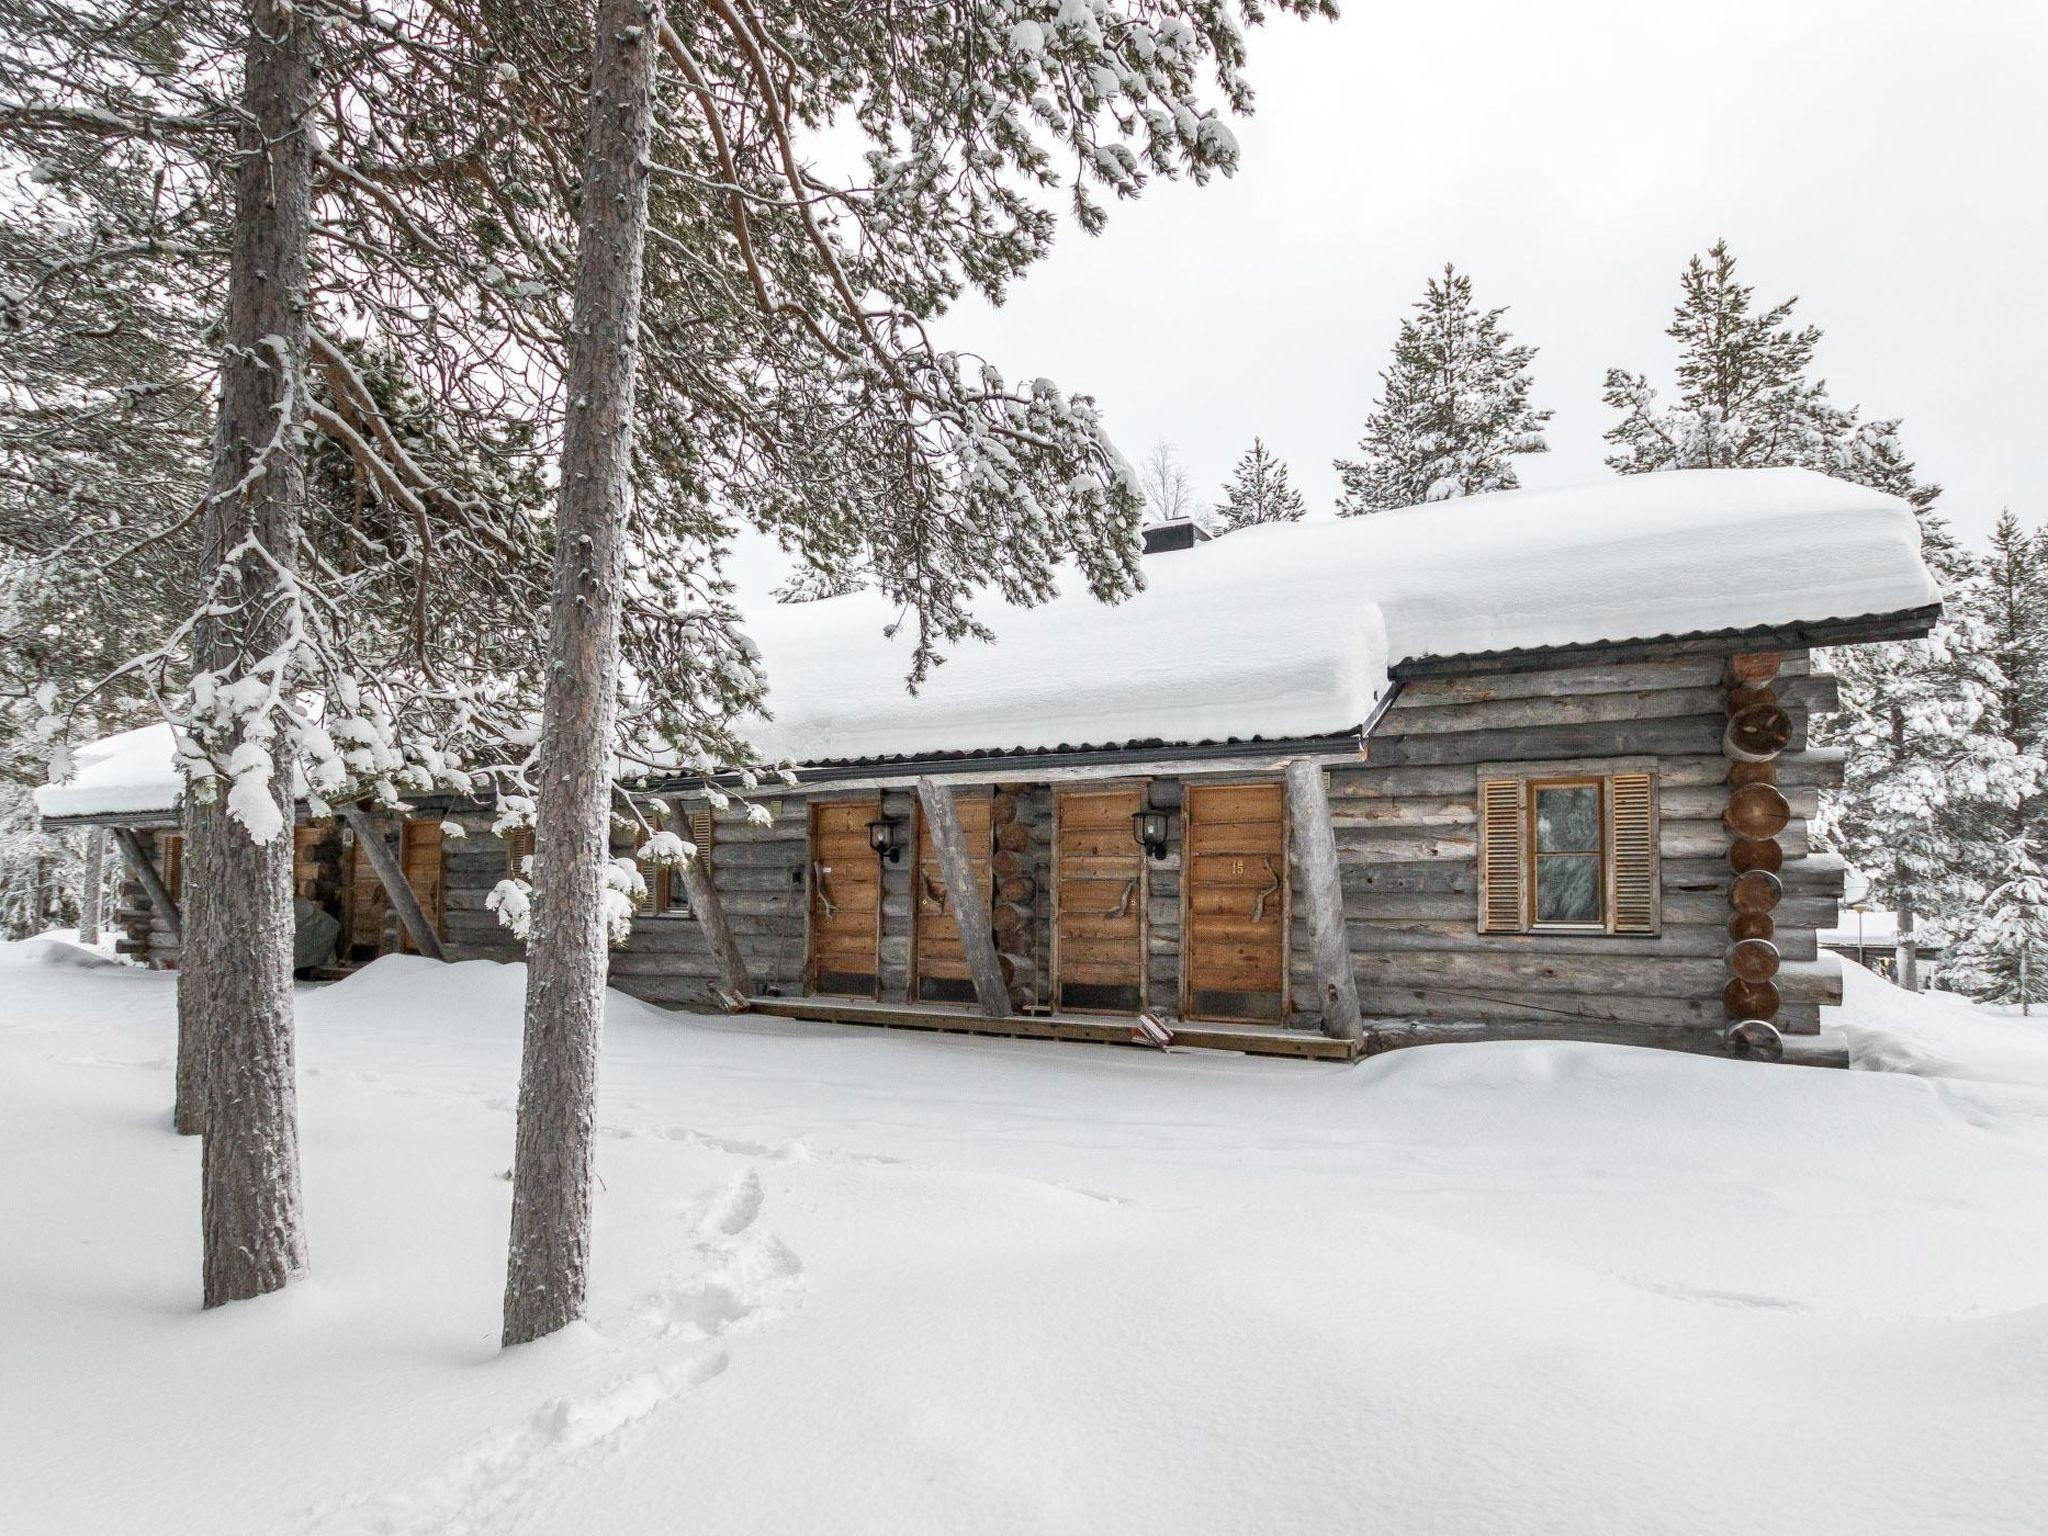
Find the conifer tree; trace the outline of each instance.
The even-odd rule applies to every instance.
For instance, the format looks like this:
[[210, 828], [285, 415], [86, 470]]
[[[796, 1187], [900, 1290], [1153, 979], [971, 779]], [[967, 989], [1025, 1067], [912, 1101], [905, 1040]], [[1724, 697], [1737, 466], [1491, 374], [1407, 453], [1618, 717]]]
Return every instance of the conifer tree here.
[[[2027, 532], [2009, 508], [2003, 510], [1991, 536], [1990, 547], [1958, 594], [1959, 613], [1968, 623], [1968, 647], [1960, 659], [1974, 672], [1985, 706], [1976, 728], [2004, 744], [2017, 762], [2030, 768], [2036, 778], [2048, 779], [2048, 554], [2039, 535]], [[2032, 793], [1998, 822], [2004, 834], [1995, 840], [2002, 846], [2010, 836], [2033, 833], [2042, 811], [2038, 793]]]
[[1400, 323], [1391, 366], [1381, 374], [1382, 389], [1359, 443], [1360, 459], [1334, 461], [1344, 485], [1337, 510], [1349, 516], [1519, 486], [1514, 456], [1548, 451], [1542, 429], [1554, 413], [1531, 406], [1533, 346], [1515, 344], [1501, 322], [1506, 308], [1475, 309], [1471, 279], [1447, 264], [1441, 281], [1432, 277], [1413, 315]]
[[2001, 846], [2001, 874], [1949, 965], [1954, 979], [1980, 1001], [2005, 1004], [2018, 1003], [2026, 1014], [2034, 1003], [2048, 1001], [2048, 870], [2042, 869], [2029, 836], [2020, 833]]
[[1796, 295], [1758, 311], [1754, 287], [1736, 280], [1737, 259], [1725, 239], [1690, 259], [1680, 278], [1681, 296], [1666, 334], [1679, 344], [1675, 401], [1662, 407], [1646, 375], [1615, 368], [1607, 372], [1603, 400], [1622, 415], [1604, 436], [1616, 448], [1606, 462], [1620, 474], [1698, 468], [1806, 467], [1904, 498], [1920, 513], [1925, 555], [1943, 581], [1959, 579], [1966, 563], [1942, 520], [1931, 511], [1941, 487], [1921, 481], [1899, 442], [1897, 418], [1863, 421], [1857, 407], [1840, 407], [1829, 398], [1825, 381], [1809, 376], [1823, 334], [1819, 326], [1795, 324]]
[[1299, 521], [1305, 513], [1305, 503], [1300, 493], [1289, 485], [1286, 465], [1265, 449], [1262, 440], [1256, 437], [1251, 449], [1239, 459], [1224, 499], [1214, 515], [1224, 533], [1262, 523]]

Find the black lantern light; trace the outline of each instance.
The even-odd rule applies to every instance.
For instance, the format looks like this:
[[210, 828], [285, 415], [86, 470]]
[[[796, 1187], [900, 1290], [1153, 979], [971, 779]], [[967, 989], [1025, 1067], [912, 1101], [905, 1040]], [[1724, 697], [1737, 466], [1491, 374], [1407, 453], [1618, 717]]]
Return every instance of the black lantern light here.
[[869, 821], [867, 828], [870, 845], [877, 855], [893, 863], [899, 862], [906, 842], [904, 822], [899, 818], [885, 818]]
[[1166, 857], [1169, 826], [1169, 813], [1160, 810], [1144, 809], [1132, 814], [1134, 840], [1143, 846], [1154, 860]]

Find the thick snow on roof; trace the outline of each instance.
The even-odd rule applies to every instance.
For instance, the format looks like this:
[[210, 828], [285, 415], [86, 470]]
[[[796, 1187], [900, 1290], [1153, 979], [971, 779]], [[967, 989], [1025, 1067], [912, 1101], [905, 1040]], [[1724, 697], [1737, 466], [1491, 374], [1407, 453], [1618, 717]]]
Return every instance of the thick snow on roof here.
[[44, 817], [117, 814], [162, 814], [175, 810], [181, 785], [175, 766], [175, 742], [170, 724], [158, 722], [89, 743], [73, 751], [74, 774], [62, 784], [43, 786], [36, 791], [37, 806]]
[[[958, 644], [915, 697], [905, 687], [914, 639], [895, 608], [873, 592], [756, 611], [748, 627], [761, 651], [773, 717], [743, 726], [762, 759], [806, 764], [927, 754], [1305, 737], [1346, 732], [1366, 722], [1389, 686], [1388, 667], [1403, 660], [1897, 614], [1936, 602], [1940, 593], [1919, 558], [1918, 522], [1905, 502], [1803, 470], [1686, 471], [1611, 479], [1583, 487], [1498, 493], [1354, 519], [1257, 527], [1144, 560], [1147, 588], [1119, 605], [1097, 603], [1073, 577], [1066, 594], [1034, 610], [990, 602], [979, 611], [996, 640]], [[47, 816], [170, 810], [177, 796], [169, 728], [155, 725], [84, 748], [73, 780], [37, 793]]]
[[1583, 487], [1492, 494], [1348, 520], [1262, 526], [1145, 560], [1146, 591], [1110, 607], [1077, 590], [1037, 609], [985, 608], [995, 643], [962, 643], [915, 698], [904, 690], [913, 637], [885, 633], [895, 611], [868, 592], [754, 615], [774, 719], [747, 727], [763, 757], [807, 763], [929, 753], [1314, 736], [1351, 730], [1370, 718], [1392, 663], [1414, 658], [1655, 637], [1889, 614], [1937, 602], [1939, 592], [1920, 560], [1917, 519], [1905, 502], [1804, 470], [1682, 471], [1612, 479]]

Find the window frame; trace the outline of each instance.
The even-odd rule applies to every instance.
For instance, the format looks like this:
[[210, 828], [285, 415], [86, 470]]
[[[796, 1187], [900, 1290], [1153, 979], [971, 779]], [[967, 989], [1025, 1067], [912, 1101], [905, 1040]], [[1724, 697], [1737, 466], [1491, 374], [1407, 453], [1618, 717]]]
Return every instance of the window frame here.
[[[1576, 773], [1552, 776], [1529, 776], [1522, 781], [1523, 927], [1527, 933], [1611, 933], [1614, 910], [1612, 898], [1614, 843], [1611, 815], [1612, 797], [1611, 774]], [[1572, 921], [1540, 918], [1543, 860], [1561, 858], [1583, 859], [1590, 856], [1598, 861], [1597, 916], [1592, 920]], [[1592, 788], [1595, 796], [1596, 848], [1542, 850], [1538, 832], [1538, 797], [1543, 790]]]
[[[1660, 837], [1663, 782], [1662, 762], [1654, 756], [1636, 755], [1541, 761], [1484, 762], [1474, 766], [1478, 822], [1474, 853], [1478, 868], [1475, 926], [1481, 936], [1504, 939], [1656, 938], [1662, 934], [1663, 914]], [[1596, 923], [1537, 921], [1536, 791], [1541, 788], [1597, 786], [1598, 798], [1601, 919]], [[1489, 878], [1498, 845], [1494, 830], [1508, 821], [1504, 804], [1499, 818], [1489, 815], [1496, 792], [1504, 800], [1507, 786], [1512, 786], [1514, 847], [1501, 875], [1511, 874], [1517, 886], [1514, 927], [1494, 905]], [[1616, 781], [1638, 777], [1646, 781], [1645, 790], [1626, 796], [1632, 819], [1626, 829], [1616, 824], [1622, 808]], [[1631, 846], [1629, 911], [1624, 915], [1619, 860], [1622, 844]], [[1634, 861], [1638, 850], [1645, 861], [1640, 870]]]

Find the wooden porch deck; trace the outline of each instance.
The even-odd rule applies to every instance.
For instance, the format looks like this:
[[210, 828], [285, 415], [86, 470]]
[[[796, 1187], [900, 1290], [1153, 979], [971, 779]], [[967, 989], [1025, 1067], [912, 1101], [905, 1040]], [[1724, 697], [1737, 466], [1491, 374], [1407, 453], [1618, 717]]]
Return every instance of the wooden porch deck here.
[[[1579, 1040], [1718, 1056], [1725, 1053], [1719, 1031], [1691, 1026], [1649, 1031], [1639, 1027], [1624, 1033], [1596, 1028], [1564, 1029], [1534, 1025], [1429, 1022], [1373, 1019], [1362, 1039], [1352, 1042], [1312, 1032], [1265, 1026], [1240, 1026], [1175, 1023], [1174, 1046], [1261, 1055], [1348, 1062], [1389, 1050], [1463, 1042], [1514, 1040]], [[1133, 1021], [1127, 1017], [1077, 1014], [1015, 1015], [997, 1019], [943, 1005], [891, 1003], [833, 997], [755, 997], [749, 1001], [748, 1012], [772, 1017], [978, 1035], [1131, 1046], [1143, 1043], [1133, 1038]], [[1785, 1036], [1784, 1064], [1848, 1069], [1851, 1056], [1839, 1030], [1815, 1036]]]
[[[894, 1004], [831, 997], [753, 997], [747, 1011], [765, 1016], [930, 1031], [1133, 1046], [1133, 1020], [1123, 1017], [1079, 1014], [1017, 1015], [995, 1018], [936, 1004]], [[1332, 1038], [1319, 1033], [1260, 1026], [1175, 1024], [1173, 1045], [1250, 1054], [1339, 1061], [1353, 1061], [1364, 1053], [1364, 1042]]]

